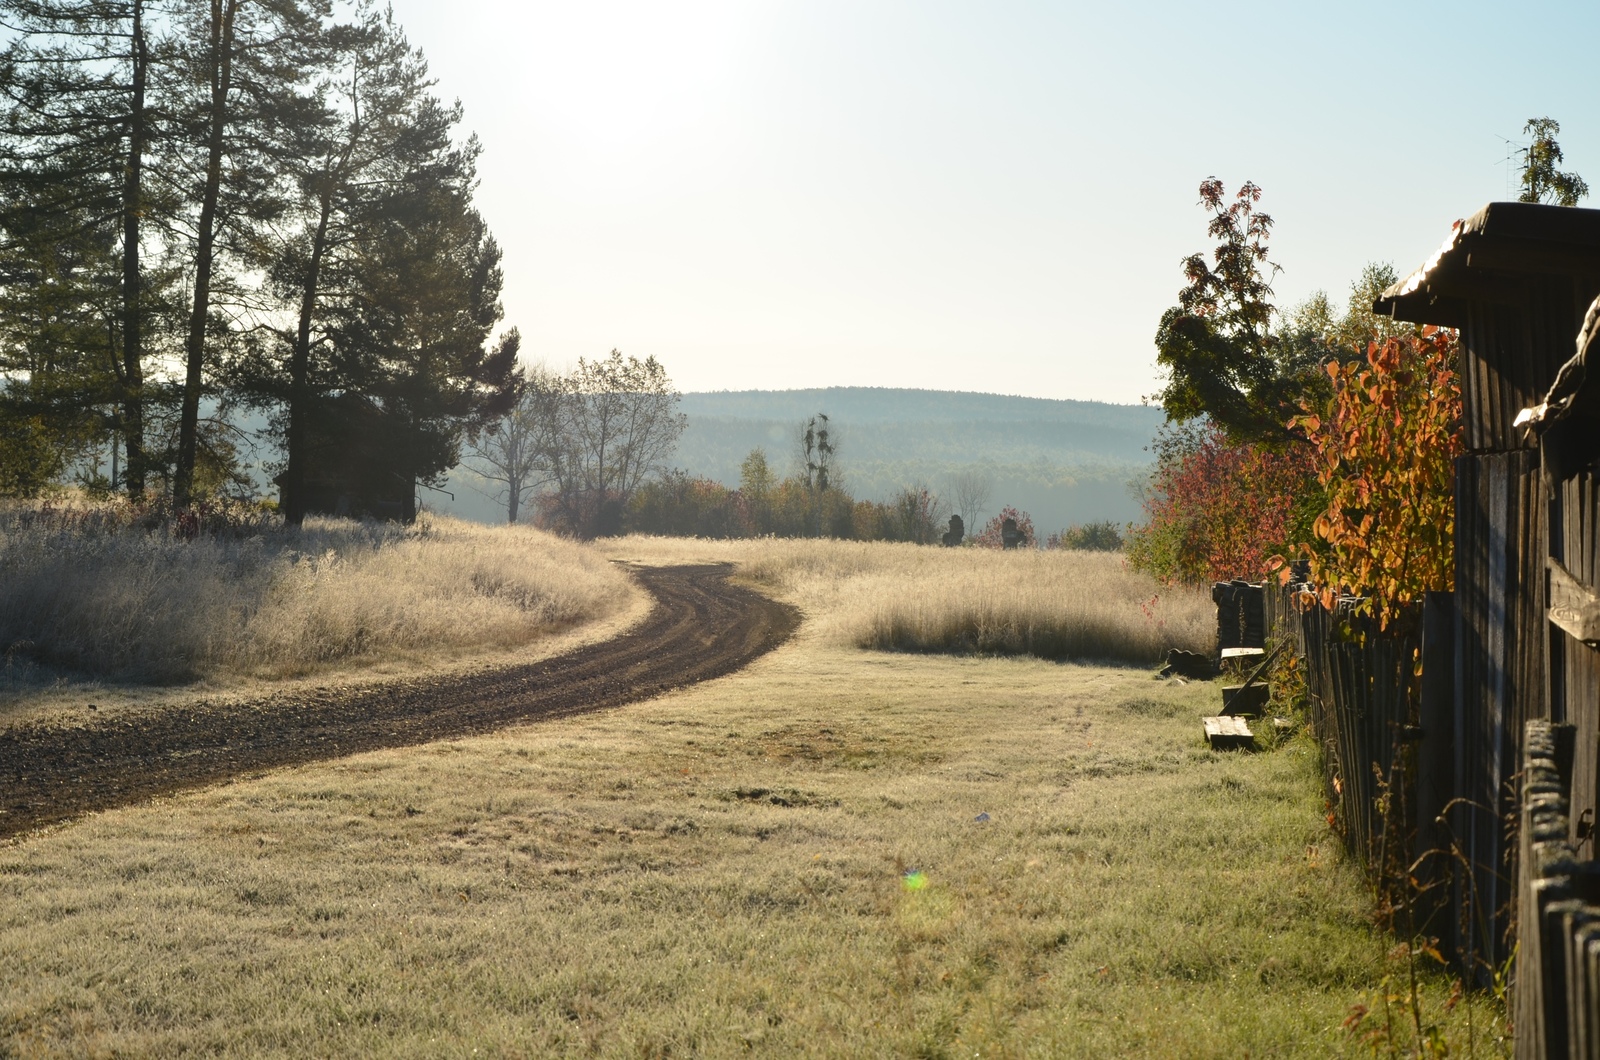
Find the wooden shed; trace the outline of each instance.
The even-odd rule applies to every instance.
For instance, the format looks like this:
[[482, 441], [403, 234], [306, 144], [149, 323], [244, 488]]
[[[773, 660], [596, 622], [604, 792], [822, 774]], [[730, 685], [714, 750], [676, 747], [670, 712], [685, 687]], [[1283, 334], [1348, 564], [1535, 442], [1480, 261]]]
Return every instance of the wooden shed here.
[[1570, 798], [1573, 852], [1582, 859], [1596, 858], [1593, 824], [1600, 798], [1600, 302], [1599, 298], [1589, 307], [1573, 358], [1563, 366], [1545, 398], [1522, 416], [1538, 439], [1549, 512], [1547, 563], [1550, 636], [1548, 714], [1552, 721], [1570, 723], [1575, 729]]
[[[1541, 473], [1541, 446], [1522, 411], [1540, 405], [1570, 357], [1587, 309], [1600, 293], [1600, 211], [1499, 201], [1456, 223], [1444, 244], [1421, 268], [1383, 293], [1374, 308], [1399, 320], [1459, 328], [1466, 454], [1456, 464], [1453, 732], [1424, 734], [1424, 740], [1449, 739], [1454, 749], [1450, 789], [1459, 801], [1449, 820], [1449, 828], [1473, 867], [1471, 878], [1457, 878], [1454, 907], [1468, 912], [1458, 919], [1457, 952], [1482, 968], [1497, 967], [1509, 952], [1508, 930], [1514, 898], [1514, 847], [1507, 847], [1507, 820], [1516, 810], [1515, 778], [1522, 759], [1522, 736], [1528, 719], [1567, 718], [1569, 696], [1550, 694], [1545, 675], [1564, 672], [1566, 649], [1547, 624], [1546, 557], [1569, 554], [1564, 537], [1569, 520], [1550, 502]], [[1574, 504], [1591, 506], [1573, 532], [1593, 534], [1593, 477], [1570, 486]], [[1592, 585], [1596, 568], [1579, 564]]]

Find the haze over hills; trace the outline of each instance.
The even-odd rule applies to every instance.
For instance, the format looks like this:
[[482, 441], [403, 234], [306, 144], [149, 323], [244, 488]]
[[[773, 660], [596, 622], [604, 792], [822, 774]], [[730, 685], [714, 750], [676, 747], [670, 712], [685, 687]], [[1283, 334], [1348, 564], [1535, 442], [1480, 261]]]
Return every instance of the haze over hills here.
[[[737, 487], [740, 464], [753, 448], [763, 448], [774, 472], [784, 476], [799, 469], [797, 433], [803, 420], [820, 412], [828, 414], [838, 450], [837, 465], [843, 486], [858, 498], [884, 500], [908, 485], [924, 484], [937, 493], [947, 493], [950, 475], [969, 468], [984, 472], [994, 484], [988, 515], [1009, 504], [1031, 513], [1039, 533], [1049, 533], [1071, 524], [1109, 519], [1122, 524], [1139, 518], [1139, 505], [1128, 483], [1147, 474], [1152, 455], [1146, 450], [1164, 414], [1156, 407], [916, 389], [841, 387], [799, 390], [684, 393], [680, 407], [689, 421], [672, 462], [676, 467]], [[485, 521], [503, 521], [504, 512], [475, 489], [470, 473], [458, 468], [446, 486], [457, 499], [422, 491], [427, 505]]]

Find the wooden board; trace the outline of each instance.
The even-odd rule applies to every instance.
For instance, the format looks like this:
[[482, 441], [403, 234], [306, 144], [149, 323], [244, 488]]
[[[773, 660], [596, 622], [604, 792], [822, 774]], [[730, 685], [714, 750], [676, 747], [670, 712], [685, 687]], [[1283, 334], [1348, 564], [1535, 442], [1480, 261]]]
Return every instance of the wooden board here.
[[[1507, 941], [1515, 899], [1517, 847], [1507, 848], [1505, 819], [1513, 811], [1524, 724], [1545, 715], [1545, 658], [1550, 642], [1545, 595], [1548, 505], [1537, 451], [1464, 454], [1456, 462], [1456, 624], [1452, 740], [1454, 788], [1449, 827], [1473, 871], [1458, 876], [1453, 902], [1458, 913], [1469, 906], [1480, 912], [1452, 916], [1452, 922], [1464, 927], [1455, 940], [1457, 954], [1473, 953], [1481, 970], [1502, 965], [1509, 953]], [[1487, 973], [1480, 970], [1479, 985], [1490, 986]]]
[[1600, 596], [1576, 579], [1559, 560], [1552, 557], [1548, 561], [1550, 593], [1548, 615], [1550, 622], [1578, 640], [1593, 646], [1600, 644]]
[[1217, 750], [1253, 746], [1254, 735], [1243, 718], [1232, 716], [1203, 717], [1205, 735], [1212, 748]]
[[1222, 691], [1223, 707], [1221, 713], [1225, 715], [1235, 715], [1258, 716], [1264, 713], [1269, 699], [1269, 689], [1265, 684], [1260, 682], [1246, 686], [1223, 686]]

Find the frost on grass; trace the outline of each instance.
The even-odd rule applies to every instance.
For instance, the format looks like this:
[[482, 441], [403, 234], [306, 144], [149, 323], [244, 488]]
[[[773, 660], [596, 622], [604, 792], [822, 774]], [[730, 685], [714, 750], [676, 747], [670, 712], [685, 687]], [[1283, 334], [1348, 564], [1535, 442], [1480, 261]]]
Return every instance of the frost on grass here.
[[302, 529], [252, 528], [252, 533], [186, 536], [164, 525], [151, 529], [12, 510], [0, 514], [0, 650], [109, 679], [172, 683], [220, 673], [277, 676], [302, 674], [343, 661], [404, 653], [515, 647], [548, 633], [617, 613], [630, 600], [626, 578], [591, 550], [533, 529], [482, 527], [443, 518], [412, 526], [313, 518]]
[[768, 539], [728, 542], [631, 537], [607, 545], [612, 554], [654, 562], [725, 560], [740, 563], [740, 574], [803, 607], [819, 635], [836, 643], [881, 650], [986, 655], [1029, 655], [1056, 660], [1104, 661], [1144, 666], [1156, 664], [1170, 647], [1206, 653], [1215, 645], [1215, 607], [1204, 590], [1161, 587], [1150, 577], [1127, 570], [1119, 554], [1070, 550], [1005, 552], [971, 548], [947, 549], [895, 543]]

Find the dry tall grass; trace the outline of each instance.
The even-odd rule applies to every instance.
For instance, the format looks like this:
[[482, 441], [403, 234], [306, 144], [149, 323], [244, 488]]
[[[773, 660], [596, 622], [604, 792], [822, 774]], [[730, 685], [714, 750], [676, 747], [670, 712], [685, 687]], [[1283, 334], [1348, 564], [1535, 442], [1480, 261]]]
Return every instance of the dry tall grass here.
[[1149, 666], [1174, 647], [1207, 653], [1215, 646], [1215, 607], [1202, 590], [1164, 588], [1148, 576], [1128, 571], [1118, 554], [1075, 550], [1002, 552], [975, 548], [945, 549], [897, 543], [806, 540], [705, 541], [634, 536], [606, 544], [610, 555], [650, 563], [726, 560], [739, 563], [741, 575], [803, 607], [818, 635], [836, 644], [888, 650], [1006, 655], [1024, 654], [1057, 660], [1100, 660]]
[[627, 577], [593, 551], [530, 528], [484, 527], [443, 518], [408, 527], [336, 520], [308, 520], [306, 527], [187, 539], [165, 526], [150, 530], [77, 514], [14, 509], [0, 513], [0, 652], [122, 681], [177, 682], [218, 673], [277, 678], [311, 672], [330, 664], [411, 653], [520, 646], [550, 632], [611, 615], [632, 599]]

